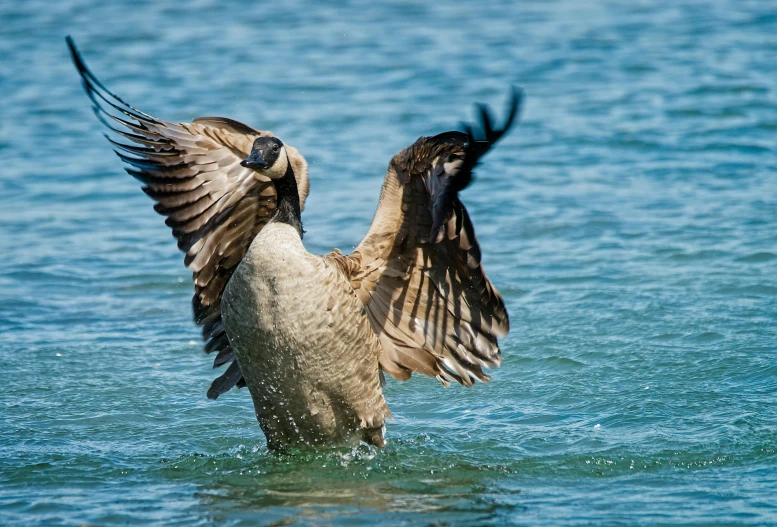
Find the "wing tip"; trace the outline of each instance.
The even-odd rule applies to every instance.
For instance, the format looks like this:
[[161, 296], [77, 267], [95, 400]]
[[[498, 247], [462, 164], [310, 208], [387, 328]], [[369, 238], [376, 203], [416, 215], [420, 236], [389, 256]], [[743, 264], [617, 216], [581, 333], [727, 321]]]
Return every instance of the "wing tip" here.
[[234, 360], [223, 374], [214, 380], [207, 392], [207, 398], [214, 400], [237, 385], [239, 387], [245, 385], [242, 378], [242, 373], [236, 360]]
[[467, 144], [473, 148], [478, 159], [486, 154], [494, 144], [498, 142], [510, 129], [522, 111], [525, 89], [520, 86], [511, 83], [506, 106], [506, 117], [502, 127], [495, 127], [490, 107], [483, 103], [476, 102], [475, 107], [479, 130], [475, 130], [470, 123], [461, 123], [462, 130], [467, 136]]
[[78, 49], [73, 38], [69, 34], [65, 38], [66, 44], [70, 53], [73, 62], [77, 70], [83, 79], [91, 89], [91, 84], [88, 80], [96, 80], [94, 76], [87, 66], [82, 55]]
[[73, 60], [78, 68], [78, 64], [83, 64], [83, 61], [72, 37], [69, 33], [65, 38], [66, 44]]
[[96, 108], [100, 111], [107, 113], [105, 109], [95, 98], [95, 94], [106, 103], [120, 112], [140, 122], [146, 122], [156, 124], [162, 124], [162, 122], [149, 114], [141, 111], [129, 104], [106, 88], [102, 83], [92, 72], [88, 67], [82, 55], [78, 49], [73, 38], [69, 34], [65, 38], [66, 44], [69, 50], [74, 64], [83, 82], [85, 90]]
[[503, 133], [508, 131], [516, 118], [520, 115], [522, 111], [525, 92], [524, 88], [518, 85], [512, 84], [510, 94], [507, 103], [507, 119], [503, 128]]

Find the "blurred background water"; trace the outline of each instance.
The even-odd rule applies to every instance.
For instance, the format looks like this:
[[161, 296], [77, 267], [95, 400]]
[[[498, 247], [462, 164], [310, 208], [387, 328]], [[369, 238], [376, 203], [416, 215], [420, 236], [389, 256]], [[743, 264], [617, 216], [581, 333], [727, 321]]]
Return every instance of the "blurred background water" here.
[[[30, 0], [0, 4], [0, 317], [2, 389], [0, 406], [0, 524], [120, 525], [533, 525], [777, 524], [777, 37], [777, 14], [771, 1], [614, 2], [600, 1], [343, 3], [339, 8], [304, 2], [119, 2]], [[386, 394], [396, 419], [388, 424], [389, 447], [289, 456], [268, 454], [245, 389], [209, 402], [204, 394], [214, 375], [190, 315], [191, 280], [167, 228], [104, 140], [63, 44], [71, 33], [96, 74], [116, 93], [150, 114], [176, 121], [221, 114], [273, 132], [302, 151], [310, 162], [312, 191], [303, 217], [310, 251], [351, 250], [367, 229], [390, 156], [420, 136], [450, 129], [472, 116], [471, 102], [484, 101], [500, 109], [509, 83], [526, 87], [524, 122], [487, 158], [463, 198], [475, 222], [488, 272], [509, 305], [513, 330], [503, 342], [504, 364], [490, 384], [445, 390], [430, 378], [388, 383]]]

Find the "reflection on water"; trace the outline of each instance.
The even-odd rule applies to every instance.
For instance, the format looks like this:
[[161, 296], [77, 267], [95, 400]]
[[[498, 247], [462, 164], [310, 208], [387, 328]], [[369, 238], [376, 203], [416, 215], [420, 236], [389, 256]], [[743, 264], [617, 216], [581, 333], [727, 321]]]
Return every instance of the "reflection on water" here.
[[506, 491], [495, 488], [495, 484], [511, 472], [506, 466], [477, 466], [455, 459], [425, 459], [425, 464], [419, 464], [412, 454], [429, 441], [421, 436], [417, 440], [392, 444], [380, 452], [365, 445], [353, 449], [327, 452], [296, 452], [292, 454], [280, 454], [268, 452], [261, 448], [240, 448], [229, 456], [218, 459], [191, 457], [166, 462], [165, 476], [174, 478], [181, 470], [190, 474], [204, 470], [212, 473], [213, 481], [196, 492], [202, 507], [215, 522], [223, 512], [233, 518], [242, 514], [248, 519], [260, 511], [268, 525], [283, 525], [285, 521], [309, 519], [321, 523], [340, 516], [368, 523], [403, 521], [407, 517], [430, 515], [440, 522], [448, 515], [460, 522], [481, 522], [518, 508], [519, 490]]

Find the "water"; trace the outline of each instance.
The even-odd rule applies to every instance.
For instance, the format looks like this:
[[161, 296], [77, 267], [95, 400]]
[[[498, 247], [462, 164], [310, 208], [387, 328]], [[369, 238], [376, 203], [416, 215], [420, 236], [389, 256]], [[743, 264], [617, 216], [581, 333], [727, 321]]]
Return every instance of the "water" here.
[[[44, 2], [37, 0], [0, 6], [0, 155], [0, 315], [2, 391], [0, 401], [0, 523], [89, 525], [534, 525], [777, 524], [777, 79], [777, 18], [770, 2], [611, 2], [399, 3], [326, 8], [294, 2], [165, 4], [160, 2]], [[170, 233], [106, 144], [65, 50], [64, 34], [72, 33], [93, 69], [116, 93], [154, 115], [177, 121], [222, 114], [274, 132], [301, 150], [310, 162], [312, 191], [304, 217], [310, 251], [350, 250], [367, 230], [389, 158], [420, 135], [447, 130], [470, 117], [474, 100], [501, 106], [510, 82], [526, 87], [524, 122], [485, 161], [463, 198], [475, 222], [488, 272], [509, 305], [513, 330], [503, 342], [504, 364], [489, 385], [445, 390], [428, 378], [389, 383], [385, 393], [394, 414], [387, 448], [282, 456], [268, 454], [245, 389], [208, 402], [204, 394], [213, 376], [190, 314], [191, 283]]]

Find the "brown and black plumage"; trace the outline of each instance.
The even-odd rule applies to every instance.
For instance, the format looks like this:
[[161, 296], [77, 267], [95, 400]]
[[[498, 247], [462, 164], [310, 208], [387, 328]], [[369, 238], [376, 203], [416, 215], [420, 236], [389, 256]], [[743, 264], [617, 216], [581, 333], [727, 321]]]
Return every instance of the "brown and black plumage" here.
[[207, 396], [214, 398], [235, 386], [248, 385], [260, 424], [272, 449], [295, 444], [337, 444], [359, 439], [382, 447], [384, 421], [390, 414], [381, 390], [381, 371], [403, 381], [414, 372], [465, 385], [490, 379], [482, 369], [502, 363], [498, 340], [510, 330], [503, 299], [486, 276], [471, 220], [457, 193], [470, 184], [476, 164], [511, 126], [519, 110], [520, 92], [513, 88], [504, 126], [496, 128], [487, 108], [480, 106], [480, 127], [421, 138], [394, 156], [389, 165], [375, 216], [364, 239], [349, 256], [335, 250], [321, 257], [308, 253], [302, 244], [301, 212], [308, 190], [307, 164], [299, 153], [270, 134], [224, 118], [201, 118], [187, 124], [159, 120], [130, 106], [104, 88], [84, 64], [71, 39], [67, 41], [97, 115], [121, 140], [109, 138], [131, 174], [144, 183], [144, 191], [157, 202], [155, 209], [166, 217], [195, 281], [194, 311], [196, 322], [202, 326], [206, 352], [217, 352], [215, 367], [229, 363], [227, 371], [212, 384]]
[[[193, 306], [195, 322], [201, 326], [206, 352], [215, 354], [214, 367], [230, 364], [225, 373], [214, 381], [207, 394], [214, 399], [234, 386], [244, 385], [221, 319], [221, 296], [227, 282], [242, 259], [250, 243], [275, 212], [275, 190], [268, 177], [257, 177], [254, 171], [240, 166], [240, 162], [249, 154], [254, 138], [273, 135], [227, 118], [207, 117], [196, 119], [191, 123], [173, 123], [158, 119], [132, 107], [106, 89], [86, 66], [70, 36], [67, 43], [97, 117], [124, 142], [109, 138], [120, 158], [130, 166], [125, 170], [144, 184], [143, 191], [157, 202], [153, 208], [164, 216], [185, 255], [184, 263], [193, 273], [195, 288]], [[307, 163], [299, 153], [289, 147], [300, 189], [300, 200], [303, 206], [309, 189]]]

